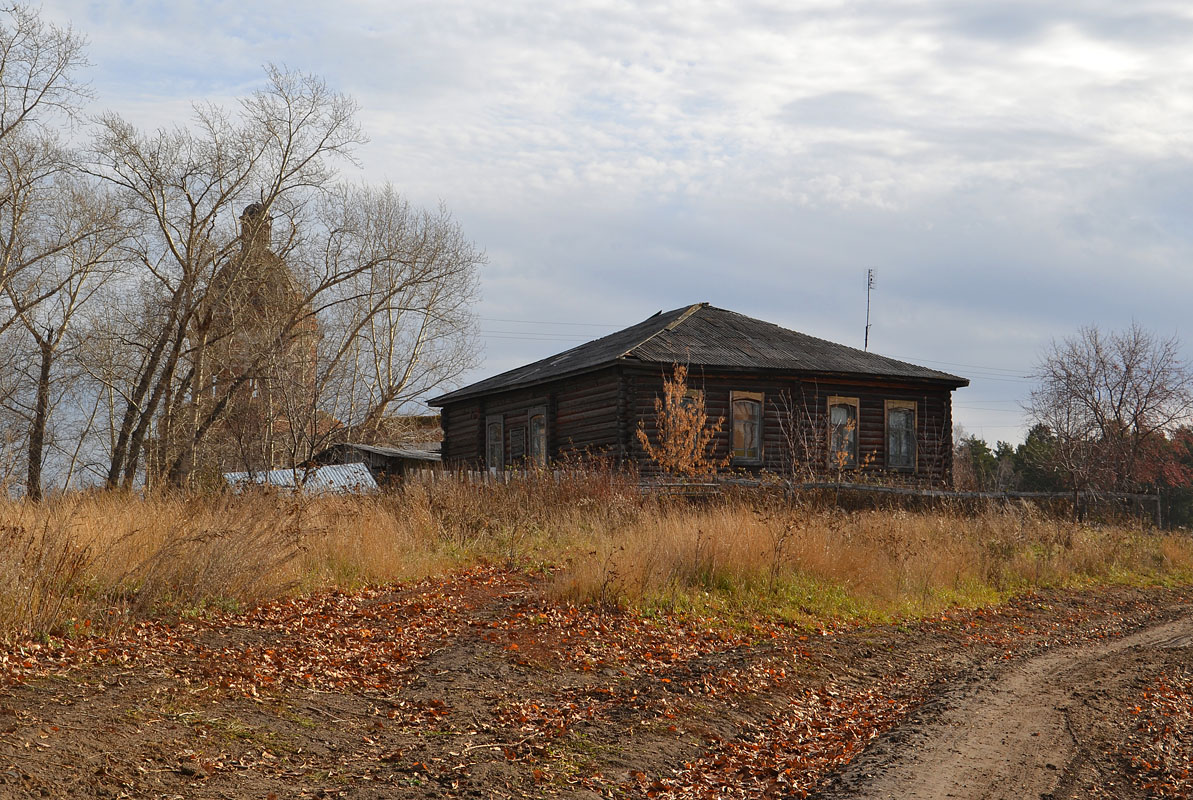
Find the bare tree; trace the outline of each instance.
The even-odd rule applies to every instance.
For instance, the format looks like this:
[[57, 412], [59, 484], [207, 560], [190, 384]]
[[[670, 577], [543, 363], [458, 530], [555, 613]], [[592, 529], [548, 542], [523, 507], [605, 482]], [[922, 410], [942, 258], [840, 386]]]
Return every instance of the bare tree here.
[[[302, 226], [286, 262], [296, 288], [268, 302], [287, 323], [264, 338], [290, 343], [284, 348], [257, 347], [255, 352], [271, 356], [257, 358], [248, 394], [225, 419], [224, 459], [235, 456], [248, 471], [264, 465], [296, 467], [332, 441], [377, 442], [393, 434], [393, 415], [407, 409], [418, 398], [450, 382], [475, 363], [473, 302], [477, 288], [477, 268], [484, 260], [445, 210], [427, 211], [413, 207], [391, 187], [340, 186], [321, 195]], [[221, 442], [211, 441], [207, 458], [217, 457]]]
[[[335, 176], [333, 161], [351, 157], [351, 148], [364, 140], [355, 122], [355, 103], [312, 76], [268, 68], [268, 87], [243, 100], [238, 115], [216, 106], [196, 106], [191, 127], [144, 134], [114, 114], [104, 115], [94, 148], [92, 172], [116, 187], [138, 231], [129, 252], [142, 277], [137, 288], [142, 299], [134, 313], [111, 318], [110, 338], [129, 343], [113, 371], [100, 377], [121, 398], [106, 478], [108, 485], [130, 485], [137, 475], [156, 419], [161, 423], [160, 438], [182, 448], [157, 467], [176, 473], [222, 415], [234, 393], [253, 378], [250, 369], [219, 386], [214, 404], [185, 403], [207, 385], [210, 373], [204, 356], [214, 337], [231, 331], [212, 332], [220, 299], [209, 296], [209, 290], [233, 291], [237, 281], [215, 282], [241, 252], [242, 233], [225, 224], [236, 208], [255, 200], [266, 219], [291, 219], [300, 214], [312, 191], [320, 190]], [[300, 324], [300, 315], [293, 313], [282, 326]], [[179, 416], [185, 406], [192, 413]]]
[[8, 229], [19, 234], [12, 240], [43, 253], [36, 270], [20, 270], [4, 285], [3, 296], [19, 325], [26, 355], [16, 372], [19, 384], [9, 396], [8, 407], [28, 424], [26, 494], [35, 501], [42, 497], [42, 477], [50, 420], [56, 402], [66, 393], [75, 375], [60, 368], [60, 355], [77, 347], [76, 318], [118, 266], [114, 250], [124, 234], [117, 209], [96, 188], [75, 178], [62, 178], [40, 189], [44, 197], [22, 203], [27, 208], [42, 204], [42, 212]]
[[77, 111], [79, 99], [88, 95], [87, 86], [76, 78], [77, 71], [86, 64], [84, 53], [85, 39], [70, 29], [45, 23], [32, 7], [13, 5], [0, 9], [0, 140], [22, 127], [41, 126], [57, 112], [71, 116]]
[[1188, 420], [1193, 407], [1193, 372], [1181, 356], [1177, 337], [1162, 338], [1135, 323], [1122, 332], [1104, 333], [1095, 326], [1083, 327], [1077, 335], [1052, 344], [1043, 354], [1033, 377], [1038, 381], [1025, 408], [1035, 423], [1047, 426], [1056, 436], [1056, 446], [1050, 449], [1054, 469], [1066, 475], [1072, 490], [1099, 489], [1127, 490], [1137, 487], [1141, 459], [1149, 442]]
[[269, 86], [244, 101], [236, 114], [211, 106], [197, 107], [191, 127], [145, 135], [114, 115], [103, 117], [90, 170], [116, 188], [136, 231], [126, 248], [133, 278], [119, 287], [124, 297], [103, 316], [95, 349], [105, 354], [91, 368], [109, 407], [106, 483], [127, 486], [139, 477], [178, 483], [234, 465], [250, 470], [299, 465], [330, 440], [376, 436], [391, 415], [474, 364], [476, 269], [483, 259], [445, 210], [425, 211], [412, 207], [391, 188], [335, 184], [335, 161], [350, 159], [353, 147], [364, 140], [354, 120], [355, 105], [313, 77], [269, 69]]
[[374, 437], [390, 414], [451, 381], [476, 364], [475, 324], [471, 307], [477, 293], [477, 267], [484, 259], [443, 207], [431, 212], [413, 207], [389, 185], [381, 187], [341, 187], [321, 204], [313, 279], [328, 288], [313, 297], [321, 329], [317, 394], [324, 408], [358, 438]]
[[[3, 209], [4, 228], [0, 233], [0, 291], [13, 276], [25, 270], [34, 269], [43, 252], [16, 246], [12, 219], [23, 214], [23, 199], [49, 177], [61, 171], [66, 163], [56, 138], [54, 124], [75, 113], [79, 101], [87, 95], [86, 87], [75, 78], [75, 74], [84, 64], [84, 39], [72, 31], [44, 23], [36, 11], [18, 5], [0, 9], [0, 141], [4, 180], [0, 188], [0, 205]], [[0, 326], [12, 323], [13, 315], [0, 318]]]
[[5, 337], [4, 359], [0, 366], [6, 378], [0, 390], [0, 401], [7, 411], [3, 438], [10, 453], [19, 442], [26, 466], [26, 489], [35, 500], [41, 493], [41, 476], [53, 404], [67, 391], [66, 374], [59, 368], [59, 357], [69, 338], [76, 313], [90, 296], [98, 236], [111, 230], [113, 217], [92, 187], [84, 187], [78, 174], [76, 155], [61, 144], [58, 131], [74, 119], [80, 100], [88, 95], [86, 87], [75, 78], [79, 68], [85, 65], [82, 38], [69, 29], [43, 23], [37, 11], [18, 5], [0, 9], [0, 335]]

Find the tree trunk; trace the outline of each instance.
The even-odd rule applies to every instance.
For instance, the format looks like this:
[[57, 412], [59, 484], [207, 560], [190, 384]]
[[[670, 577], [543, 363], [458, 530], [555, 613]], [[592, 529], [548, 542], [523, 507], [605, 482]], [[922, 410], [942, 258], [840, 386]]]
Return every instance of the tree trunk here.
[[50, 377], [54, 354], [54, 349], [49, 340], [39, 340], [40, 362], [35, 408], [30, 430], [28, 450], [27, 496], [34, 501], [39, 501], [43, 498], [42, 483], [42, 472], [49, 404]]
[[[175, 334], [180, 329], [184, 336], [188, 318], [181, 310], [186, 292], [181, 288], [176, 290], [170, 302], [166, 321], [151, 348], [132, 396], [128, 399], [112, 454], [106, 482], [111, 489], [121, 485], [121, 476], [124, 472], [126, 486], [132, 482], [128, 476], [136, 473], [136, 464], [128, 465], [129, 460], [136, 461], [139, 457], [140, 442], [136, 438], [139, 427], [143, 435], [143, 417], [151, 418], [156, 411], [156, 404], [160, 397], [160, 391], [155, 391], [147, 408], [141, 405], [154, 387], [154, 379], [159, 365], [173, 339], [177, 342], [181, 338]], [[173, 355], [159, 380], [172, 380], [176, 354], [179, 348], [177, 343]]]

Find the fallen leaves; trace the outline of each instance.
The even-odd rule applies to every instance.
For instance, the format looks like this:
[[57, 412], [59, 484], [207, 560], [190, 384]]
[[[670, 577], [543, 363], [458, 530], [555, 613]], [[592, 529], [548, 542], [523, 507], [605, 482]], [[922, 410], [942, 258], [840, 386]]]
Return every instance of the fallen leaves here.
[[874, 690], [850, 691], [829, 685], [818, 690], [806, 689], [791, 700], [788, 707], [765, 722], [748, 729], [732, 741], [725, 742], [675, 774], [644, 786], [647, 797], [683, 800], [759, 797], [806, 797], [831, 772], [849, 763], [869, 742], [900, 719], [914, 705], [911, 697], [893, 700]]
[[[288, 786], [304, 781], [342, 787], [368, 782], [414, 787], [436, 784], [446, 794], [499, 777], [512, 796], [545, 796], [581, 787], [603, 795], [682, 800], [745, 797], [799, 797], [813, 790], [931, 694], [959, 650], [978, 660], [1016, 658], [1055, 644], [1114, 636], [1154, 611], [1128, 595], [1112, 603], [1096, 599], [1058, 609], [1032, 597], [996, 609], [955, 609], [931, 619], [894, 626], [800, 628], [774, 620], [747, 621], [681, 613], [609, 611], [552, 602], [538, 591], [534, 575], [486, 566], [406, 585], [314, 594], [267, 603], [247, 611], [171, 621], [148, 620], [105, 635], [83, 625], [69, 638], [24, 642], [0, 649], [0, 689], [54, 675], [100, 676], [110, 686], [151, 675], [161, 692], [183, 704], [167, 717], [187, 729], [190, 739], [167, 750], [166, 771], [190, 782], [235, 781], [254, 774]], [[1176, 675], [1138, 701], [1138, 774], [1162, 796], [1182, 796], [1188, 776], [1188, 675]], [[247, 726], [221, 707], [257, 708], [266, 717], [295, 697], [316, 718], [302, 747], [279, 743], [261, 718]], [[0, 741], [29, 753], [60, 746], [77, 733], [55, 729], [56, 719], [10, 717], [0, 702]], [[350, 724], [320, 710], [322, 702], [349, 695], [365, 707]], [[334, 745], [317, 738], [323, 726], [337, 726]]]
[[1128, 708], [1128, 713], [1136, 717], [1124, 748], [1139, 785], [1153, 797], [1187, 798], [1193, 796], [1193, 673], [1186, 669], [1179, 670], [1156, 678], [1142, 694], [1139, 703]]

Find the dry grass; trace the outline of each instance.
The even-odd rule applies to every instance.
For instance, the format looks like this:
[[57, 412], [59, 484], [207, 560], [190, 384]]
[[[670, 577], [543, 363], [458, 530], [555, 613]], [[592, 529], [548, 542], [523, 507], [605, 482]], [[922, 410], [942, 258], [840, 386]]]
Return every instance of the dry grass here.
[[1193, 579], [1193, 540], [1186, 536], [1151, 533], [1136, 527], [1082, 525], [1041, 515], [1028, 508], [1003, 509], [975, 515], [943, 512], [870, 511], [849, 513], [737, 500], [703, 509], [674, 508], [604, 537], [587, 563], [559, 577], [560, 593], [578, 600], [672, 606], [699, 606], [771, 614], [812, 623], [828, 618], [883, 620], [931, 614], [949, 607], [988, 604], [1036, 588], [1114, 583], [1186, 583]]
[[748, 614], [776, 614], [813, 623], [827, 618], [884, 619], [927, 613], [953, 605], [985, 604], [1034, 587], [1105, 582], [1188, 582], [1193, 576], [1193, 542], [1184, 536], [1156, 535], [1132, 527], [1080, 527], [1019, 508], [974, 515], [893, 511], [844, 512], [803, 508], [771, 499], [733, 498], [697, 505], [639, 497], [633, 482], [607, 473], [576, 473], [557, 481], [546, 478], [490, 487], [448, 482], [413, 486], [378, 497], [305, 499], [274, 496], [159, 496], [144, 498], [118, 494], [75, 494], [34, 505], [16, 501], [0, 502], [0, 635], [9, 638], [117, 624], [129, 619], [159, 613], [201, 613], [205, 607], [229, 607], [283, 594], [415, 578], [482, 561], [549, 570], [557, 596], [579, 602], [713, 608]]

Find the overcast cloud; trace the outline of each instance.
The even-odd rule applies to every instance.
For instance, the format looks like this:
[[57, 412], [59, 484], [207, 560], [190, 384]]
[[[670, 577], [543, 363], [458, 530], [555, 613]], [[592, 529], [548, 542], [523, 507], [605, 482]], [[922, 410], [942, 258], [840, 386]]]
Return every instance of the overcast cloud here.
[[50, 0], [43, 12], [89, 35], [96, 109], [113, 109], [146, 126], [185, 119], [191, 99], [227, 100], [261, 85], [266, 61], [314, 72], [357, 98], [371, 143], [360, 150], [361, 180], [391, 180], [417, 203], [445, 202], [488, 256], [480, 310], [487, 354], [477, 379], [638, 321], [657, 310], [705, 301], [853, 346], [863, 343], [866, 268], [876, 270], [871, 349], [972, 378], [955, 397], [957, 421], [991, 441], [1022, 438], [1021, 401], [1039, 348], [1089, 322], [1115, 329], [1135, 319], [1163, 334], [1193, 335], [1183, 323], [1193, 284], [1188, 267], [1193, 249], [1193, 7], [1184, 2], [813, 2], [797, 3], [463, 2], [95, 2]]

